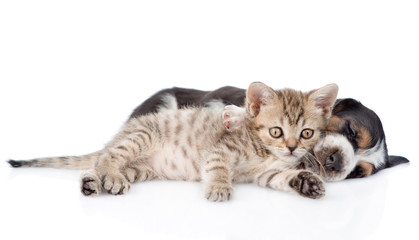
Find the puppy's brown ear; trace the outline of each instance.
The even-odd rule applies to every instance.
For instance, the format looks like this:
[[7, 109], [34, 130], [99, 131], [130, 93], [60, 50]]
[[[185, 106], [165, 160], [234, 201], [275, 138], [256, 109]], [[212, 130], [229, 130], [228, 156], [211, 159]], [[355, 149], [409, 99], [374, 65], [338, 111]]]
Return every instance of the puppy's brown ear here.
[[268, 105], [272, 104], [277, 98], [276, 92], [271, 88], [264, 84], [260, 82], [255, 82], [249, 85], [246, 95], [246, 108], [249, 114], [254, 117], [258, 115], [262, 107]]
[[329, 118], [331, 115], [331, 109], [333, 106], [336, 100], [338, 93], [338, 89], [339, 91], [338, 85], [334, 84], [330, 84], [318, 89], [311, 92], [310, 93], [309, 98], [309, 102], [311, 102], [314, 106], [315, 107], [321, 110], [326, 118]]

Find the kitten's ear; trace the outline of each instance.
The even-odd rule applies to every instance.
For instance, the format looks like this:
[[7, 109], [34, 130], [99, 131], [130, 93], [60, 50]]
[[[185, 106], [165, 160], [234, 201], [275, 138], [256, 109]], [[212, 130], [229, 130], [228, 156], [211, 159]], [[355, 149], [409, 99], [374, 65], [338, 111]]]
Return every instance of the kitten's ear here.
[[319, 108], [322, 110], [325, 117], [330, 117], [331, 113], [331, 109], [333, 106], [336, 100], [338, 93], [338, 86], [335, 84], [329, 84], [317, 90], [311, 92], [309, 97], [309, 101], [313, 103], [315, 107]]
[[259, 113], [262, 106], [272, 104], [277, 97], [277, 96], [274, 90], [268, 86], [260, 82], [255, 82], [250, 84], [247, 91], [246, 96], [246, 100], [247, 104], [246, 106], [248, 113], [252, 116], [257, 116]]

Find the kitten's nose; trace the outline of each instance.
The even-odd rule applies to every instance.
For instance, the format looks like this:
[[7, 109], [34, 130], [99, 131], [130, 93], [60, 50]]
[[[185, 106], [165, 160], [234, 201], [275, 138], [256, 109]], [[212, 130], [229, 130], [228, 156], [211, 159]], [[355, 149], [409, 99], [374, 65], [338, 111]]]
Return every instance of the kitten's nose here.
[[293, 151], [297, 148], [297, 139], [295, 138], [289, 138], [285, 140], [285, 144], [286, 146], [289, 150], [292, 155]]
[[296, 148], [296, 146], [287, 146], [287, 147], [290, 151], [292, 154], [293, 152]]

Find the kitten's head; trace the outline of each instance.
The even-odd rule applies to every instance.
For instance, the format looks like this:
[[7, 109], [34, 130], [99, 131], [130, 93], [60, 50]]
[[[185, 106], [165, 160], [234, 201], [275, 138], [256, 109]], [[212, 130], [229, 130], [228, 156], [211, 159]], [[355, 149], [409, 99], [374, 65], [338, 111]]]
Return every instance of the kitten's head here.
[[319, 89], [305, 93], [291, 89], [275, 90], [260, 82], [255, 82], [250, 85], [247, 91], [246, 100], [246, 109], [250, 118], [249, 122], [267, 149], [281, 160], [290, 163], [294, 163], [311, 149], [312, 149], [325, 130], [328, 120], [331, 115], [331, 109], [336, 99], [338, 91], [338, 86], [334, 84], [327, 85]]

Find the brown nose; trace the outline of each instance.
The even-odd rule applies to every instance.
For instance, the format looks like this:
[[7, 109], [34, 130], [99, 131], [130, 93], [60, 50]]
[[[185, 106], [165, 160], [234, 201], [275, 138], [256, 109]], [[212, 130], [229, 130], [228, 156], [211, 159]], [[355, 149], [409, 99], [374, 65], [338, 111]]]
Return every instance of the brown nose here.
[[291, 155], [293, 152], [297, 147], [297, 139], [293, 138], [288, 138], [290, 139], [286, 139], [285, 143], [287, 147], [290, 151]]
[[296, 148], [296, 146], [287, 146], [287, 147], [290, 151], [292, 154], [293, 152]]

